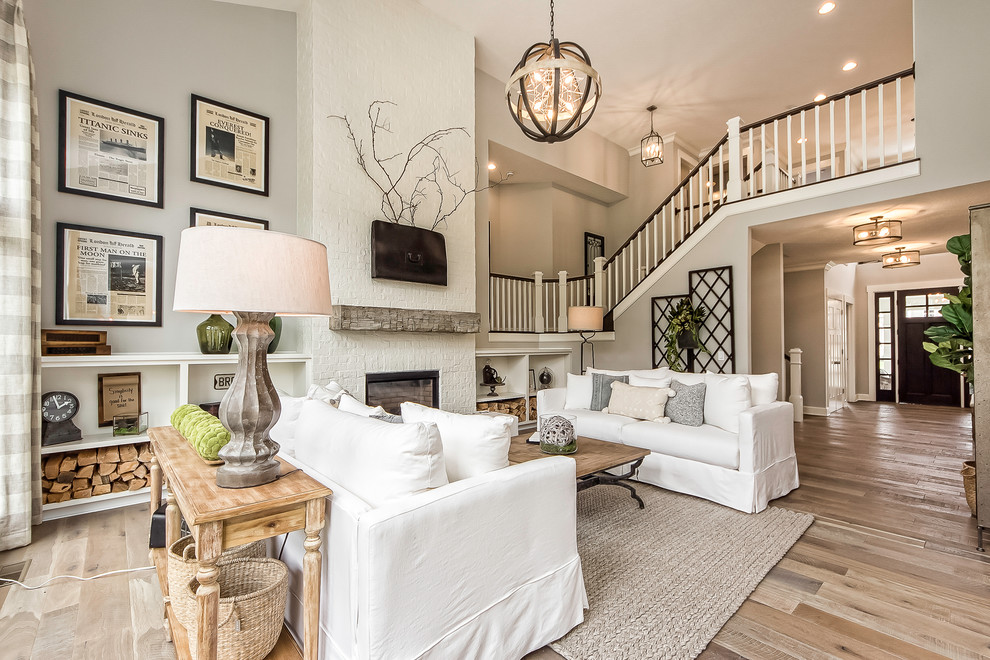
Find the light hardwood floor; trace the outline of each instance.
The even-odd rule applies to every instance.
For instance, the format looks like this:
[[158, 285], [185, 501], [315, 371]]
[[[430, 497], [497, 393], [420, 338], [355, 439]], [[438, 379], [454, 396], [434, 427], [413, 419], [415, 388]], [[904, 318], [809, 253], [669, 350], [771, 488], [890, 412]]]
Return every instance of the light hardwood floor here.
[[[810, 417], [795, 427], [802, 488], [773, 504], [814, 514], [817, 520], [719, 633], [701, 658], [990, 658], [990, 557], [975, 551], [976, 527], [963, 498], [959, 468], [971, 452], [969, 413], [949, 408], [861, 403], [827, 419]], [[0, 589], [0, 648], [1, 658], [157, 659], [174, 657], [161, 627], [156, 577], [150, 570], [83, 583], [64, 583], [42, 590]], [[120, 568], [147, 566], [147, 505], [46, 523], [34, 530], [35, 540], [29, 547], [0, 554], [0, 568], [30, 559], [27, 581], [33, 585], [51, 575], [67, 573], [90, 575]], [[528, 656], [528, 660], [557, 659], [557, 654], [546, 648]]]

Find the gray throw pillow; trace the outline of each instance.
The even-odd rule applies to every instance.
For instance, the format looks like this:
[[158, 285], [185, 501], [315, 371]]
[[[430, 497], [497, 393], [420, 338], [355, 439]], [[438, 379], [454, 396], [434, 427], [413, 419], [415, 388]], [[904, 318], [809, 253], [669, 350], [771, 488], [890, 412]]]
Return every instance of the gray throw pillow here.
[[701, 426], [704, 421], [704, 406], [706, 390], [706, 384], [686, 385], [674, 379], [670, 386], [677, 394], [667, 400], [665, 414], [671, 422], [691, 426]]
[[404, 422], [401, 415], [396, 415], [386, 412], [369, 415], [370, 417], [384, 421], [390, 423], [396, 423], [400, 424]]
[[611, 387], [611, 382], [616, 381], [628, 384], [630, 379], [627, 375], [617, 376], [604, 374], [596, 372], [592, 374], [592, 394], [590, 410], [600, 411], [608, 405], [612, 392]]

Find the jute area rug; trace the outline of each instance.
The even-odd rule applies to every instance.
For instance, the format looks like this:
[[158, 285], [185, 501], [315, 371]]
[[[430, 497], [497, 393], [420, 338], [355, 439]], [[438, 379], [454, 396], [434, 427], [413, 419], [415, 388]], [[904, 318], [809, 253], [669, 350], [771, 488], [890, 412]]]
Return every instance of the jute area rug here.
[[760, 514], [746, 514], [701, 499], [667, 491], [644, 483], [635, 485], [647, 508], [641, 511], [624, 488], [599, 486], [578, 493], [578, 545], [590, 607], [583, 623], [550, 646], [568, 660], [592, 660], [693, 659], [702, 652], [714, 636], [814, 520], [813, 516], [771, 506]]

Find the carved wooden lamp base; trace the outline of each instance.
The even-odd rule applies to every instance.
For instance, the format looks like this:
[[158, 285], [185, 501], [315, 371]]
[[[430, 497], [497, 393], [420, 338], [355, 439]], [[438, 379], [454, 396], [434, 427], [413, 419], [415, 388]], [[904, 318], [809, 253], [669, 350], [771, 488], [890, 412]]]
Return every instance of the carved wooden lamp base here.
[[239, 358], [234, 378], [220, 405], [220, 420], [231, 433], [231, 439], [218, 453], [225, 463], [217, 469], [217, 485], [226, 488], [245, 488], [269, 483], [277, 479], [280, 471], [280, 464], [274, 457], [280, 446], [270, 438], [269, 431], [280, 416], [280, 401], [267, 369], [267, 347], [275, 336], [268, 322], [273, 318], [274, 313], [234, 312], [237, 324], [233, 334], [239, 344]]

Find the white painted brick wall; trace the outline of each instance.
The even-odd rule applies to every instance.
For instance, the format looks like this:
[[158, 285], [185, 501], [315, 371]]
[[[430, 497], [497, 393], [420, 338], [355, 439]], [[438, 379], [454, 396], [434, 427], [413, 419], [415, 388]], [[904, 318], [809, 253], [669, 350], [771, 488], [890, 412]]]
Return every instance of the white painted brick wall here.
[[[300, 155], [300, 162], [311, 161], [312, 177], [300, 173], [299, 213], [311, 213], [311, 218], [299, 218], [299, 229], [329, 247], [331, 292], [334, 303], [459, 311], [476, 311], [474, 199], [469, 197], [442, 230], [446, 240], [449, 286], [443, 287], [371, 279], [370, 227], [373, 220], [382, 218], [380, 193], [361, 170], [343, 124], [327, 115], [347, 115], [359, 139], [369, 142], [368, 106], [375, 100], [391, 100], [398, 105], [390, 110], [391, 135], [380, 135], [379, 154], [405, 152], [417, 141], [437, 129], [461, 126], [474, 133], [474, 40], [411, 0], [313, 0], [311, 11], [300, 15], [298, 65], [300, 124]], [[336, 380], [353, 392], [363, 395], [365, 372], [440, 369], [442, 408], [459, 411], [473, 410], [475, 386], [474, 336], [452, 334], [331, 332], [322, 320], [313, 323], [310, 340], [316, 381]], [[474, 138], [464, 135], [446, 140], [444, 152], [451, 170], [460, 173], [459, 182], [472, 188], [475, 168]]]

